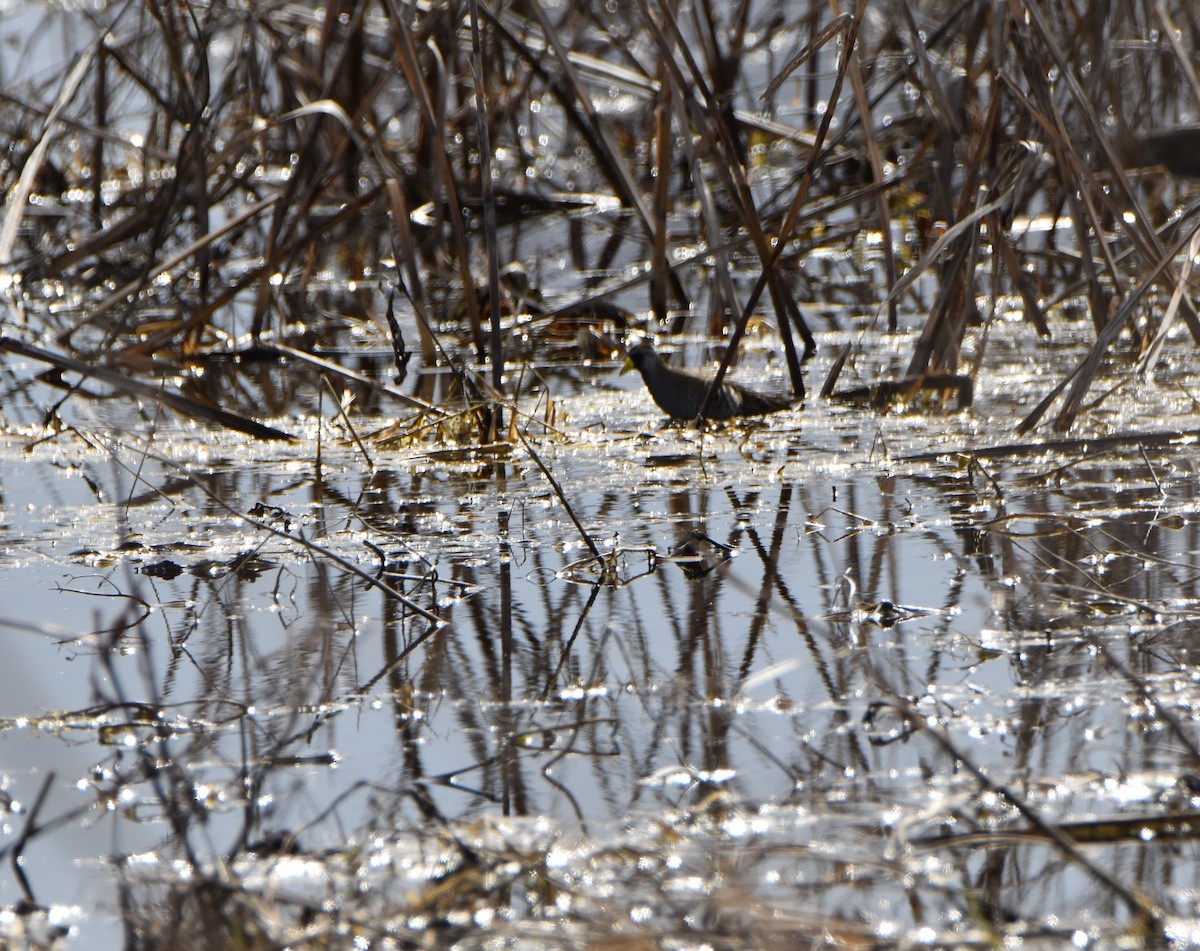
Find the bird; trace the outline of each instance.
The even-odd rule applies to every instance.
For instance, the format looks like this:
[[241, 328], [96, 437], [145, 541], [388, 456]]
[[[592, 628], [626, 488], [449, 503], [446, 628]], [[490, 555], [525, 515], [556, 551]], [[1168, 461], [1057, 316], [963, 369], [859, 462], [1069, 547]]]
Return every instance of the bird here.
[[1160, 166], [1173, 175], [1185, 178], [1200, 178], [1200, 159], [1196, 156], [1200, 148], [1200, 125], [1194, 124], [1149, 130], [1131, 135], [1123, 151], [1122, 160], [1128, 168], [1145, 168]]
[[[697, 372], [667, 366], [650, 342], [641, 342], [626, 349], [627, 358], [621, 374], [637, 369], [657, 406], [675, 420], [691, 420], [698, 417], [713, 378]], [[788, 396], [760, 394], [733, 382], [723, 380], [705, 416], [709, 420], [727, 420], [739, 417], [759, 415], [780, 411], [791, 407], [796, 401]]]

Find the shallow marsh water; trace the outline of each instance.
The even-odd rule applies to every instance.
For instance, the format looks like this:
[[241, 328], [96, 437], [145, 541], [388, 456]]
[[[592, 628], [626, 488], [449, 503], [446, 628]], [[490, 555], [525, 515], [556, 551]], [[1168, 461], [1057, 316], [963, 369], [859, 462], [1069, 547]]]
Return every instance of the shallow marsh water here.
[[[563, 432], [530, 443], [620, 582], [596, 586], [593, 557], [555, 492], [522, 446], [501, 458], [389, 445], [356, 419], [361, 449], [336, 415], [277, 421], [301, 437], [295, 444], [248, 443], [164, 420], [138, 425], [122, 403], [71, 403], [72, 432], [49, 433], [37, 424], [50, 392], [34, 382], [7, 390], [0, 616], [9, 638], [0, 711], [7, 845], [35, 826], [21, 850], [31, 893], [82, 937], [117, 939], [116, 896], [147, 914], [200, 868], [237, 856], [225, 874], [251, 894], [322, 903], [344, 931], [420, 941], [438, 921], [445, 937], [581, 943], [606, 933], [762, 945], [777, 941], [980, 942], [990, 930], [1105, 944], [1134, 926], [1122, 893], [1096, 884], [1089, 862], [1162, 904], [1184, 943], [1195, 931], [1193, 812], [1199, 785], [1193, 745], [1200, 690], [1190, 644], [1197, 614], [1197, 477], [1188, 442], [1069, 443], [1042, 451], [989, 423], [986, 400], [972, 411], [885, 415], [810, 399], [804, 410], [706, 434], [663, 426], [636, 377], [580, 366], [555, 387]], [[1164, 378], [1113, 398], [1108, 432], [1196, 428], [1178, 391]], [[1097, 839], [1073, 862], [998, 790], [1002, 786], [1044, 823]], [[372, 582], [378, 577], [445, 622], [437, 629]], [[15, 906], [23, 890], [5, 865], [2, 899]], [[993, 406], [1009, 415], [1030, 393]], [[1126, 817], [1129, 828], [1087, 824]]]
[[[1014, 427], [1082, 359], [1108, 317], [1158, 263], [1148, 248], [1188, 237], [1147, 223], [1185, 224], [1186, 185], [1148, 188], [1136, 213], [1093, 139], [1120, 132], [1116, 105], [1153, 127], [1189, 114], [1190, 73], [1172, 65], [1187, 7], [1089, 4], [1088, 30], [1057, 22], [1050, 39], [1086, 38], [1065, 69], [1030, 36], [1037, 4], [928, 4], [913, 12], [867, 3], [859, 44], [872, 113], [830, 96], [848, 23], [818, 4], [760, 4], [746, 33], [697, 19], [735, 109], [744, 157], [690, 151], [720, 128], [663, 93], [673, 60], [620, 4], [549, 4], [581, 74], [617, 163], [581, 145], [574, 100], [554, 79], [549, 28], [508, 9], [488, 62], [495, 169], [508, 191], [495, 254], [527, 264], [552, 308], [601, 297], [646, 318], [652, 260], [670, 261], [693, 308], [661, 345], [687, 366], [711, 365], [720, 348], [700, 333], [733, 317], [764, 267], [746, 226], [773, 228], [799, 188], [814, 185], [783, 262], [788, 294], [819, 334], [804, 409], [708, 433], [665, 428], [636, 377], [559, 358], [567, 348], [540, 323], [506, 357], [524, 436], [482, 446], [454, 416], [420, 429], [402, 403], [301, 362], [234, 365], [262, 342], [291, 344], [375, 377], [393, 360], [382, 317], [397, 283], [419, 272], [440, 343], [468, 363], [474, 349], [457, 296], [485, 271], [465, 28], [439, 4], [361, 5], [347, 18], [311, 5], [66, 5], [18, 4], [3, 21], [7, 193], [31, 200], [3, 263], [4, 333], [165, 385], [296, 434], [295, 442], [258, 443], [107, 392], [95, 379], [68, 398], [13, 352], [0, 361], [0, 943], [106, 947], [1129, 947], [1200, 944], [1197, 875], [1200, 680], [1191, 643], [1200, 614], [1194, 353], [1180, 331], [1147, 380], [1131, 372], [1128, 335], [1104, 352], [1089, 406], [1068, 437]], [[982, 320], [940, 365], [973, 373], [976, 401], [961, 413], [930, 402], [888, 415], [815, 397], [842, 345], [855, 345], [838, 389], [907, 376], [917, 334], [939, 313]], [[785, 388], [773, 309], [760, 302], [738, 377], [764, 390]], [[438, 59], [454, 66], [444, 141], [430, 140], [414, 83]], [[758, 93], [826, 25], [821, 54], [764, 102]], [[897, 299], [901, 332], [884, 336], [880, 302], [918, 260], [931, 266]], [[1050, 166], [1047, 103], [1087, 153]], [[445, 163], [467, 202], [465, 249], [452, 243]], [[614, 173], [655, 209], [655, 228], [616, 206]], [[835, 138], [812, 182], [802, 177], [823, 115]], [[451, 408], [445, 371], [426, 389], [415, 366], [403, 387]], [[1040, 218], [1086, 192], [1103, 216]], [[1127, 322], [1144, 344], [1164, 310], [1159, 299]], [[879, 138], [888, 167], [868, 176], [863, 123]], [[1073, 101], [1065, 77], [1123, 98]], [[397, 301], [405, 338], [415, 347], [416, 317]], [[1023, 313], [1052, 323], [1053, 338], [1036, 338]], [[745, 165], [745, 190], [718, 173]], [[880, 259], [889, 227], [896, 274]]]

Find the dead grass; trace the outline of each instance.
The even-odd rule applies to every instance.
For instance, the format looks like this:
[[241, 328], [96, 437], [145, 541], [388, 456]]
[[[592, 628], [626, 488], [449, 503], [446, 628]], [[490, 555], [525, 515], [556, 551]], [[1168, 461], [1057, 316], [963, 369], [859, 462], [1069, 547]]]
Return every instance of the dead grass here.
[[[1185, 173], [1192, 140], [1170, 130], [1193, 113], [1200, 88], [1188, 56], [1200, 19], [1187, 3], [1053, 6], [1037, 2], [866, 5], [835, 13], [822, 4], [676, 8], [639, 0], [613, 12], [603, 5], [494, 7], [477, 2], [411, 7], [341, 1], [322, 9], [293, 4], [125, 5], [97, 15], [74, 63], [0, 88], [9, 153], [0, 175], [8, 199], [0, 232], [0, 259], [12, 280], [7, 335], [53, 337], [62, 356], [144, 377], [205, 356], [275, 341], [307, 349], [340, 341], [344, 323], [319, 306], [332, 272], [347, 291], [348, 319], [379, 321], [392, 290], [427, 363], [459, 352], [470, 363], [492, 355], [478, 441], [504, 438], [505, 360], [515, 359], [498, 280], [513, 226], [572, 230], [570, 195], [611, 194], [623, 210], [588, 215], [589, 238], [569, 255], [581, 279], [555, 303], [564, 309], [611, 292], [591, 277], [619, 257], [646, 263], [642, 275], [612, 291], [660, 330], [731, 334], [731, 346], [762, 315], [780, 335], [794, 391], [803, 393], [802, 361], [816, 343], [797, 302], [845, 296], [804, 266], [813, 250], [852, 250], [864, 231], [882, 235], [862, 312], [919, 331], [896, 378], [978, 373], [961, 349], [968, 330], [1017, 305], [1038, 336], [1053, 334], [1064, 300], [1079, 304], [1095, 326], [1097, 343], [1063, 388], [1054, 428], [1070, 428], [1108, 355], [1128, 369], [1159, 331], [1158, 301], [1180, 282], [1176, 257], [1195, 227], [1161, 174], [1134, 176], [1126, 167], [1152, 161]], [[537, 323], [521, 360], [554, 359], [553, 341], [539, 342]], [[1200, 322], [1186, 293], [1177, 310], [1193, 339], [1200, 339]], [[210, 394], [224, 410], [245, 414], [253, 404], [231, 392]], [[1058, 389], [1022, 423], [1030, 429], [1051, 413]], [[38, 303], [52, 292], [69, 302], [50, 311]], [[1049, 232], [1026, 224], [1047, 217], [1061, 222]]]

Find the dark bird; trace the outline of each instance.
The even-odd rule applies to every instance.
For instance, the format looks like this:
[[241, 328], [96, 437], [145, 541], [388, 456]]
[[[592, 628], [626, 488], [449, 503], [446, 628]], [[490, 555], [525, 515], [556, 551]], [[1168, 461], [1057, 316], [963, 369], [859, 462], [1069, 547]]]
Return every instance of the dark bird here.
[[1173, 175], [1186, 178], [1200, 178], [1200, 125], [1185, 125], [1146, 131], [1133, 135], [1123, 150], [1122, 160], [1128, 168], [1147, 168], [1159, 165]]
[[[626, 362], [622, 373], [637, 368], [656, 405], [673, 419], [692, 420], [699, 414], [713, 378], [693, 371], [666, 366], [650, 342], [643, 342], [628, 348]], [[787, 409], [796, 402], [791, 397], [760, 394], [732, 382], [723, 380], [705, 417], [711, 420], [726, 420], [738, 417], [766, 414]]]

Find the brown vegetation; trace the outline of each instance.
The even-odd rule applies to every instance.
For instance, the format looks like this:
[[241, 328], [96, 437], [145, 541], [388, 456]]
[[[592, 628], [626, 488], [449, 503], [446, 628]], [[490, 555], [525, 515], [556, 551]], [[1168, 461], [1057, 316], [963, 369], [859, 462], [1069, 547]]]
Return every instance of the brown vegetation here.
[[[816, 343], [798, 302], [853, 301], [865, 317], [885, 312], [888, 327], [919, 327], [900, 380], [976, 374], [960, 351], [967, 328], [1017, 309], [1039, 334], [1051, 335], [1067, 304], [1094, 324], [1095, 347], [1021, 424], [1032, 428], [1062, 396], [1054, 426], [1069, 428], [1105, 358], [1117, 352], [1130, 366], [1179, 313], [1196, 339], [1200, 325], [1187, 294], [1164, 320], [1155, 300], [1174, 289], [1195, 219], [1165, 203], [1162, 177], [1132, 178], [1124, 166], [1154, 162], [1188, 175], [1189, 130], [1172, 133], [1200, 92], [1189, 56], [1200, 22], [1190, 5], [993, 3], [865, 4], [844, 12], [819, 4], [674, 7], [647, 3], [491, 6], [475, 2], [408, 6], [340, 1], [323, 8], [291, 4], [132, 4], [101, 14], [74, 64], [3, 89], [7, 157], [0, 174], [8, 199], [0, 240], [17, 317], [4, 332], [52, 337], [62, 355], [141, 377], [230, 352], [288, 360], [274, 345], [340, 346], [346, 320], [382, 319], [390, 294], [399, 291], [400, 327], [415, 329], [425, 362], [451, 358], [465, 391], [486, 403], [505, 395], [505, 359], [553, 359], [559, 313], [613, 331], [607, 299], [652, 316], [659, 330], [729, 334], [730, 349], [764, 309], [780, 335], [794, 392], [803, 393], [801, 361]], [[506, 231], [539, 223], [561, 231], [578, 277], [519, 332], [499, 307]], [[853, 250], [864, 232], [884, 236], [864, 289], [805, 264], [815, 250]], [[223, 383], [190, 381], [191, 396], [235, 413], [263, 410], [262, 399]], [[619, 256], [644, 264], [630, 281], [604, 279]], [[500, 412], [477, 416], [486, 442], [505, 436]], [[495, 353], [485, 378], [470, 366]], [[620, 204], [603, 211], [597, 193]]]

